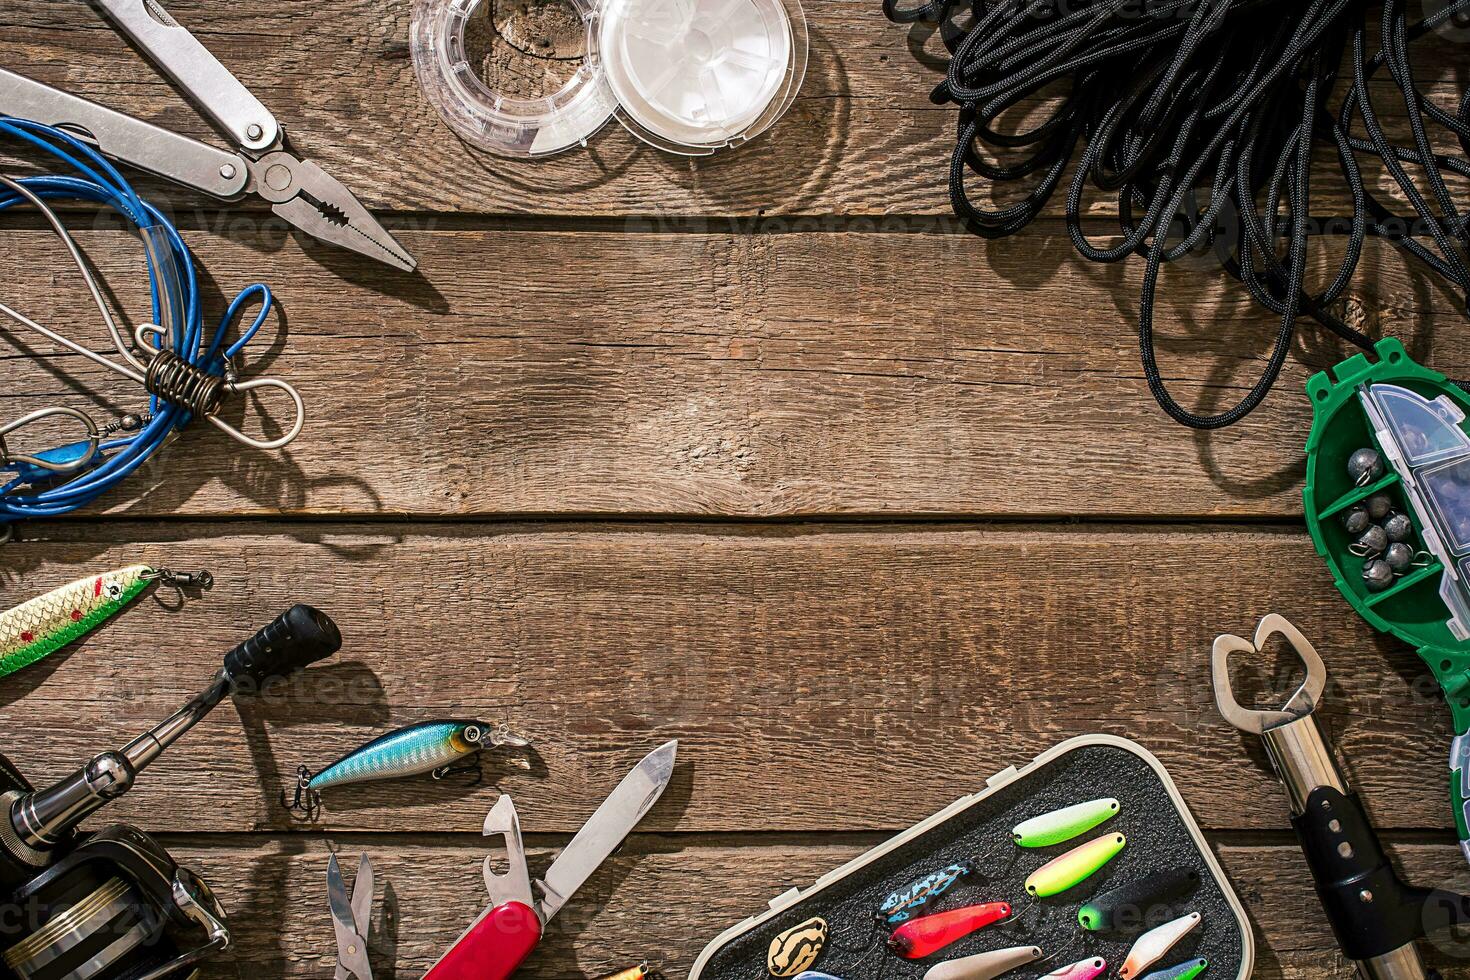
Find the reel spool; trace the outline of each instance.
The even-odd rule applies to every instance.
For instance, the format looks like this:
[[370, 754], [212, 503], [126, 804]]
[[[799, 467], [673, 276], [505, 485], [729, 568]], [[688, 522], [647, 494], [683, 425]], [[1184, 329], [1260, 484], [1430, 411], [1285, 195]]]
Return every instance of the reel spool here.
[[800, 0], [565, 0], [585, 28], [585, 56], [573, 75], [549, 96], [525, 98], [491, 88], [481, 77], [468, 41], [476, 17], [492, 17], [494, 12], [480, 9], [493, 0], [414, 0], [410, 37], [412, 61], [421, 90], [444, 121], [468, 144], [505, 156], [538, 159], [584, 145], [613, 117], [641, 141], [669, 153], [699, 157], [742, 144], [768, 130], [790, 108], [806, 75], [809, 36]]
[[208, 884], [187, 868], [181, 868], [158, 843], [134, 827], [115, 824], [91, 836], [15, 893], [0, 919], [0, 958], [16, 980], [155, 980], [181, 972], [231, 945], [225, 913]]

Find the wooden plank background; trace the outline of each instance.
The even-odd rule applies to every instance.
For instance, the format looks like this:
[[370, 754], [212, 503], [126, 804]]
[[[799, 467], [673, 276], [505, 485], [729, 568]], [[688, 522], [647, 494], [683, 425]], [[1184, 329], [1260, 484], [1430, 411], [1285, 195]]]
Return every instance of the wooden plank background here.
[[[1143, 387], [1133, 334], [1139, 269], [1077, 261], [1056, 216], [1003, 243], [970, 238], [949, 219], [943, 179], [954, 115], [930, 104], [922, 35], [885, 22], [875, 1], [808, 0], [812, 66], [793, 112], [756, 144], [700, 161], [661, 155], [612, 126], [585, 151], [527, 164], [467, 150], [422, 102], [407, 55], [408, 0], [179, 1], [170, 7], [278, 113], [300, 150], [352, 187], [421, 260], [418, 275], [402, 275], [293, 235], [258, 207], [225, 207], [152, 183], [199, 254], [211, 307], [258, 278], [277, 291], [281, 339], [250, 354], [247, 366], [297, 382], [312, 407], [308, 430], [286, 453], [248, 454], [210, 432], [193, 431], [124, 492], [76, 519], [32, 526], [0, 553], [0, 606], [99, 568], [134, 561], [213, 570], [213, 590], [150, 600], [75, 649], [7, 681], [0, 694], [7, 753], [28, 773], [52, 774], [147, 727], [196, 690], [221, 652], [294, 600], [317, 603], [343, 626], [344, 653], [269, 698], [224, 706], [110, 812], [149, 828], [212, 879], [235, 916], [240, 947], [206, 976], [326, 976], [334, 955], [322, 877], [328, 849], [373, 854], [391, 916], [375, 926], [378, 976], [417, 976], [482, 903], [479, 825], [498, 788], [514, 794], [540, 867], [643, 751], [677, 736], [680, 764], [670, 791], [622, 852], [570, 905], [526, 975], [547, 980], [595, 976], [648, 958], [676, 978], [720, 930], [1069, 735], [1100, 730], [1138, 738], [1170, 767], [1258, 925], [1258, 977], [1349, 976], [1325, 928], [1261, 750], [1216, 718], [1206, 673], [1209, 640], [1276, 609], [1318, 641], [1334, 679], [1326, 714], [1386, 837], [1419, 884], [1466, 888], [1442, 778], [1449, 719], [1413, 651], [1373, 633], [1340, 601], [1299, 524], [1306, 377], [1347, 353], [1308, 331], [1271, 399], [1243, 424], [1205, 436], [1166, 421]], [[298, 764], [317, 766], [385, 728], [445, 714], [504, 720], [534, 740], [533, 751], [490, 753], [483, 787], [410, 781], [336, 796], [315, 827], [288, 820], [276, 801]], [[84, 3], [41, 0], [0, 10], [8, 66], [201, 137], [206, 126]], [[1168, 270], [1160, 305], [1166, 376], [1186, 404], [1214, 410], [1238, 399], [1261, 369], [1275, 325], [1203, 260]], [[1345, 312], [1455, 377], [1470, 373], [1470, 348], [1457, 298], [1372, 244]], [[56, 245], [31, 216], [2, 216], [0, 299], [79, 336], [102, 340]], [[90, 366], [0, 333], [0, 419], [86, 391], [121, 411], [137, 401]], [[83, 216], [78, 238], [128, 309], [139, 310], [137, 246], [108, 219]], [[1446, 101], [1464, 87], [1463, 42], [1440, 37], [1426, 45], [1425, 90]], [[1447, 942], [1433, 954], [1448, 976], [1468, 976], [1465, 948]], [[1093, 201], [1091, 232], [1106, 237], [1108, 201]]]

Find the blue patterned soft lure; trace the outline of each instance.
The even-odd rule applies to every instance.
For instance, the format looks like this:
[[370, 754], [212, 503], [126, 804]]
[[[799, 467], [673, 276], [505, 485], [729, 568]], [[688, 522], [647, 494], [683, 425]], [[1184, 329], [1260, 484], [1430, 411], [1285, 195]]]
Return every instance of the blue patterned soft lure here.
[[295, 800], [287, 808], [311, 815], [319, 808], [319, 794], [323, 789], [362, 782], [411, 776], [433, 771], [437, 779], [453, 770], [455, 763], [482, 749], [500, 746], [527, 746], [529, 741], [511, 732], [507, 726], [492, 726], [480, 721], [438, 720], [416, 724], [384, 735], [360, 746], [313, 776], [304, 766], [299, 769]]
[[926, 906], [949, 890], [962, 878], [974, 870], [973, 861], [967, 860], [948, 865], [910, 882], [902, 888], [889, 894], [878, 910], [878, 918], [890, 925], [897, 925], [911, 918]]

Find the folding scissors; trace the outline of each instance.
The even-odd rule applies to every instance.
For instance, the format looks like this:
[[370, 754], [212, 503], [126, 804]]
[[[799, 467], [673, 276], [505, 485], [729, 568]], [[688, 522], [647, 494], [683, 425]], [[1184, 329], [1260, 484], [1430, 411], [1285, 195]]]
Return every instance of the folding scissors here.
[[0, 68], [0, 113], [62, 128], [92, 143], [105, 155], [225, 201], [234, 201], [252, 193], [270, 203], [275, 214], [307, 234], [406, 271], [416, 268], [416, 261], [338, 180], [291, 150], [284, 128], [266, 107], [185, 28], [174, 21], [156, 0], [92, 0], [199, 108], [240, 150], [229, 152]]
[[337, 960], [335, 980], [373, 980], [367, 952], [367, 938], [370, 928], [373, 887], [373, 871], [368, 855], [362, 854], [350, 901], [336, 856], [330, 855], [327, 877], [329, 901], [337, 944]]

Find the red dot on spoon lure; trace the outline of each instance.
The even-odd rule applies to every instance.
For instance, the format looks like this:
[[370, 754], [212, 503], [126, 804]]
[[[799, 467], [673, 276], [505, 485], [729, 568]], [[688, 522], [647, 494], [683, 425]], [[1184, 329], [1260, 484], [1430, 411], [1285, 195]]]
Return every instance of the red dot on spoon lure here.
[[933, 953], [984, 927], [1009, 917], [1012, 909], [1008, 902], [995, 902], [969, 906], [921, 917], [905, 923], [893, 931], [888, 940], [889, 947], [897, 954], [908, 959], [918, 959]]

